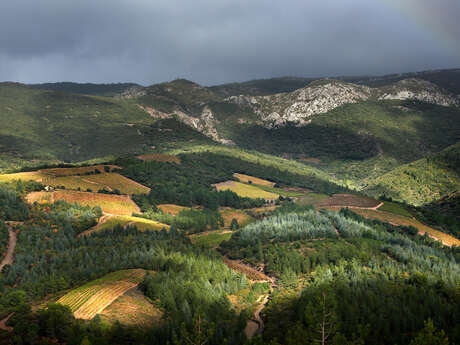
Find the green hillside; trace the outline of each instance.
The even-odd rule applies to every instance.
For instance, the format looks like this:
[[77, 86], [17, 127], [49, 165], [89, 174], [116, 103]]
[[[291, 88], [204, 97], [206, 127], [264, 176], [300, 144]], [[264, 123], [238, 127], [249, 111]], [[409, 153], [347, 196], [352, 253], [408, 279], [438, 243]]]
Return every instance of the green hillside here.
[[401, 201], [418, 206], [434, 202], [453, 192], [460, 190], [460, 142], [449, 147], [438, 154], [431, 155], [411, 163], [400, 166], [387, 173], [372, 180], [365, 190], [368, 194], [376, 196], [383, 195]]
[[172, 119], [158, 121], [152, 118], [136, 105], [124, 100], [51, 91], [37, 90], [20, 84], [2, 83], [0, 87], [0, 114], [3, 125], [0, 129], [0, 148], [2, 169], [17, 165], [23, 165], [30, 161], [59, 161], [72, 162], [104, 157], [140, 153], [164, 146], [170, 148], [179, 142], [183, 144], [191, 140], [204, 143], [211, 141], [184, 124]]
[[423, 157], [428, 154], [437, 152], [457, 142], [460, 132], [459, 109], [452, 107], [446, 107], [411, 101], [369, 101], [356, 104], [350, 104], [335, 109], [327, 113], [313, 116], [310, 124], [303, 127], [288, 126], [276, 129], [267, 129], [260, 126], [248, 125], [235, 128], [230, 138], [242, 147], [254, 149], [264, 152], [300, 160], [307, 158], [318, 158], [322, 162], [314, 166], [336, 175], [339, 179], [354, 181], [357, 186], [361, 186], [361, 180], [366, 177], [376, 177], [398, 166]]

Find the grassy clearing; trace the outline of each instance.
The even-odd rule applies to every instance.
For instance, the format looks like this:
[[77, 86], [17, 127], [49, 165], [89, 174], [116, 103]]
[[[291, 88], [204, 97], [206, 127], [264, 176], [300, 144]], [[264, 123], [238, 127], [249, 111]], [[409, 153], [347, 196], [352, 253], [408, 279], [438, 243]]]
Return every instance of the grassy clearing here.
[[58, 200], [63, 200], [69, 203], [76, 203], [93, 207], [99, 206], [103, 212], [112, 214], [125, 215], [130, 215], [133, 213], [140, 213], [139, 207], [127, 196], [95, 193], [64, 190], [59, 190], [52, 192], [33, 192], [27, 195], [27, 200], [30, 204], [35, 202], [42, 203], [47, 202], [52, 203]]
[[180, 164], [180, 160], [179, 157], [173, 155], [165, 154], [149, 154], [145, 155], [140, 155], [135, 157], [139, 159], [148, 162], [152, 161], [163, 162], [168, 162], [173, 163]]
[[[410, 218], [403, 216], [378, 210], [357, 209], [353, 209], [353, 211], [367, 218], [373, 219], [377, 219], [388, 222], [394, 224], [406, 226], [412, 226], [418, 229], [421, 235], [428, 233], [429, 236], [442, 241], [446, 245], [451, 246], [453, 245], [460, 246], [460, 240], [450, 235], [449, 235], [425, 225], [414, 218]], [[330, 208], [337, 210], [340, 208], [334, 207]]]
[[350, 194], [335, 194], [331, 197], [317, 202], [315, 206], [322, 207], [329, 206], [352, 207], [357, 207], [370, 208], [378, 206], [380, 202], [374, 199], [368, 197]]
[[239, 180], [241, 182], [246, 183], [250, 183], [263, 186], [274, 187], [275, 185], [275, 183], [267, 180], [262, 179], [248, 175], [238, 173], [234, 173], [233, 176]]
[[226, 231], [210, 231], [212, 232], [201, 233], [190, 236], [192, 243], [201, 246], [205, 246], [211, 248], [217, 247], [218, 246], [224, 241], [226, 241], [230, 239], [232, 235], [232, 232]]
[[8, 174], [0, 174], [0, 182], [11, 182], [17, 180], [42, 182], [49, 177], [47, 174], [42, 173], [38, 171], [34, 171], [36, 172], [24, 172]]
[[97, 231], [100, 231], [113, 228], [117, 225], [125, 226], [129, 225], [131, 226], [135, 226], [141, 231], [153, 230], [158, 231], [164, 229], [170, 229], [170, 226], [156, 221], [138, 217], [128, 216], [114, 216], [111, 217], [97, 228]]
[[407, 217], [412, 217], [412, 215], [404, 208], [398, 204], [396, 203], [385, 201], [383, 205], [377, 209], [380, 211], [383, 211], [400, 215]]
[[163, 213], [169, 214], [175, 216], [177, 216], [182, 210], [187, 209], [185, 210], [190, 210], [190, 208], [188, 207], [178, 205], [174, 204], [161, 204], [157, 207], [163, 211]]
[[229, 229], [232, 219], [236, 219], [237, 220], [240, 227], [245, 225], [252, 221], [252, 217], [251, 217], [246, 213], [244, 211], [230, 208], [221, 208], [219, 211], [222, 216], [224, 220], [224, 226]]
[[119, 297], [129, 290], [137, 286], [142, 280], [145, 275], [145, 270], [139, 269], [129, 269], [110, 273], [103, 277], [88, 283], [71, 291], [59, 299], [57, 302], [70, 307], [76, 318], [91, 320], [97, 314], [101, 312]]
[[150, 327], [161, 322], [162, 311], [154, 306], [137, 288], [133, 288], [125, 293], [125, 294], [119, 297], [100, 313], [102, 321], [111, 324], [118, 322], [123, 325], [133, 327]]
[[225, 181], [227, 182], [220, 183], [215, 185], [216, 189], [220, 191], [221, 190], [230, 190], [242, 197], [257, 198], [262, 198], [268, 200], [278, 199], [279, 195], [277, 194], [265, 191], [255, 186], [233, 181]]

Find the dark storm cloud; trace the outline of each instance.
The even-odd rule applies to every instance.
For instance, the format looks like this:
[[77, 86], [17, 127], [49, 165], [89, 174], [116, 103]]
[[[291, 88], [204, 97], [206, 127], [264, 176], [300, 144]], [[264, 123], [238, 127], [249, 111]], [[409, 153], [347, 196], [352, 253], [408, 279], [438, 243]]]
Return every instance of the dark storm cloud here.
[[[276, 1], [266, 0], [80, 0], [16, 0], [0, 2], [0, 80], [12, 80], [24, 82], [41, 82], [66, 80], [100, 82], [133, 81], [146, 84], [182, 77], [206, 84], [285, 75], [318, 76], [371, 73], [375, 74], [446, 67], [460, 67], [459, 23], [460, 7], [455, 0], [440, 0], [435, 14], [431, 0], [370, 1], [366, 0], [325, 0], [321, 1], [293, 0]], [[401, 4], [408, 6], [405, 11]]]

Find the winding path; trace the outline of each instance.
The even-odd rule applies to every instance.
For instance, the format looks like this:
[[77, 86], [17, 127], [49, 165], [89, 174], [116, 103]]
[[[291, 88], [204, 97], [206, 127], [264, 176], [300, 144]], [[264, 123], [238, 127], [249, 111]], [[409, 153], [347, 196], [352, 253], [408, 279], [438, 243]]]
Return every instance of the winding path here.
[[254, 313], [254, 319], [248, 320], [246, 325], [245, 332], [248, 339], [251, 339], [254, 335], [262, 333], [264, 329], [264, 322], [260, 316], [260, 313], [268, 302], [269, 298], [269, 295], [265, 295], [263, 298], [262, 302], [259, 304]]
[[14, 330], [13, 327], [7, 326], [6, 324], [10, 318], [14, 315], [14, 313], [10, 313], [9, 315], [2, 320], [0, 320], [0, 329], [8, 332], [12, 332]]
[[8, 226], [9, 237], [9, 241], [6, 253], [0, 265], [0, 272], [3, 270], [4, 266], [13, 264], [14, 256], [14, 252], [17, 241], [17, 234], [15, 230], [13, 230], [13, 226], [18, 224], [18, 222], [6, 222], [7, 228]]

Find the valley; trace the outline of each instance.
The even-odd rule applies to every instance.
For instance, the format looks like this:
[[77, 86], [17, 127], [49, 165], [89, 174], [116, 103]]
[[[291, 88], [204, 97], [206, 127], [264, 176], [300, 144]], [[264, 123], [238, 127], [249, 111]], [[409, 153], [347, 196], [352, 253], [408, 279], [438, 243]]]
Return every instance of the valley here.
[[452, 344], [460, 343], [460, 291], [459, 169], [460, 99], [458, 70], [379, 77], [338, 77], [333, 79], [279, 78], [205, 87], [184, 79], [144, 87], [136, 84], [82, 84], [64, 83], [37, 85], [0, 83], [0, 115], [8, 119], [0, 132], [0, 344], [76, 344], [285, 344], [318, 343], [325, 332], [332, 335], [327, 344], [412, 344], [430, 319]]

